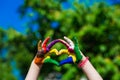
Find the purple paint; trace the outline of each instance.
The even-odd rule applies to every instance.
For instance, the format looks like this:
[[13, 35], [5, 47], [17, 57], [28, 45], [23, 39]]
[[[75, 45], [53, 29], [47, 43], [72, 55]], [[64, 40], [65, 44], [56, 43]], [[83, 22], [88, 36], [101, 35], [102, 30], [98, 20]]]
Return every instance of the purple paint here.
[[58, 39], [54, 40], [48, 44], [47, 48], [47, 52], [51, 49], [53, 45], [54, 45], [58, 42], [59, 42], [63, 43], [69, 50], [69, 46], [70, 47], [68, 43], [61, 39]]

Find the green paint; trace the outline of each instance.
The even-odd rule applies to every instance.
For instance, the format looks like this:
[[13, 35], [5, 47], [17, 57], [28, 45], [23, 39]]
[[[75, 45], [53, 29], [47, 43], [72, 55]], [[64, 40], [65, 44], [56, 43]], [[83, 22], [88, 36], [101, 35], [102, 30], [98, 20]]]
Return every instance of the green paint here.
[[52, 63], [58, 66], [59, 66], [59, 62], [57, 62], [57, 61], [50, 58], [46, 58], [48, 59], [45, 59], [44, 63]]
[[78, 42], [75, 36], [73, 39], [73, 40], [75, 44], [74, 50], [76, 55], [77, 62], [78, 62], [82, 59], [83, 55], [82, 57], [79, 47]]

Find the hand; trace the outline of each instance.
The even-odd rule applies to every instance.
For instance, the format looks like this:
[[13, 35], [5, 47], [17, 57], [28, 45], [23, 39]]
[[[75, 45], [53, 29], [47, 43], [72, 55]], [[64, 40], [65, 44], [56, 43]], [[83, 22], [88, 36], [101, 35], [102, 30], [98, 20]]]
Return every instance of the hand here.
[[[41, 40], [39, 41], [38, 46], [38, 51], [35, 58], [34, 62], [38, 65], [45, 63], [52, 63], [58, 65], [60, 64], [56, 61], [50, 58], [50, 56], [52, 53], [56, 53], [54, 54], [58, 55], [58, 51], [55, 49], [49, 50], [51, 49], [48, 50], [47, 46], [46, 46], [50, 38], [49, 37], [47, 38], [43, 41], [43, 44]], [[41, 47], [41, 45], [42, 45], [42, 46]]]
[[[49, 41], [50, 38], [46, 38], [43, 43], [41, 41], [39, 41], [38, 46], [38, 50], [37, 55], [35, 59], [35, 63], [39, 65], [45, 63], [52, 63], [57, 65], [60, 66], [67, 63], [76, 63], [80, 61], [82, 59], [83, 55], [79, 49], [77, 40], [76, 39], [75, 37], [74, 39], [75, 45], [69, 38], [65, 37], [63, 38], [67, 41], [61, 40], [63, 39], [59, 39], [53, 40], [50, 44], [49, 42], [48, 46], [46, 46], [48, 41]], [[68, 54], [68, 58], [64, 60], [60, 61], [60, 63], [50, 58], [50, 55], [53, 53], [57, 54], [55, 55], [60, 55], [64, 53], [67, 53]], [[62, 49], [58, 52], [56, 49], [52, 49], [51, 51], [52, 46], [56, 44], [54, 43], [58, 43], [56, 42], [60, 42], [64, 44], [67, 48], [68, 49]], [[41, 43], [42, 43], [42, 47], [41, 48]]]
[[[64, 53], [68, 54], [68, 58], [65, 60], [60, 61], [59, 66], [63, 65], [63, 64], [65, 64], [65, 63], [72, 63], [76, 61], [76, 57], [75, 57], [75, 54], [73, 53], [74, 52], [72, 48], [72, 46], [71, 43], [69, 44], [65, 41], [61, 39], [57, 39], [52, 41], [52, 42], [50, 42], [47, 47], [48, 52], [52, 48], [52, 46], [59, 42], [65, 45], [67, 49], [62, 49], [58, 52], [58, 55], [60, 55]], [[72, 52], [72, 53], [69, 53]], [[69, 52], [69, 51], [71, 51]], [[69, 50], [69, 51], [68, 51]]]
[[[59, 52], [59, 54], [62, 54], [62, 53], [68, 53], [69, 52], [70, 55], [69, 56], [67, 59], [63, 60], [60, 62], [60, 65], [66, 64], [66, 63], [77, 63], [80, 61], [84, 58], [84, 56], [80, 50], [78, 45], [78, 42], [76, 38], [73, 39], [74, 40], [74, 43], [69, 38], [66, 37], [63, 38], [66, 40], [66, 42], [69, 44], [68, 50], [62, 50]], [[75, 43], [75, 44], [74, 44]]]

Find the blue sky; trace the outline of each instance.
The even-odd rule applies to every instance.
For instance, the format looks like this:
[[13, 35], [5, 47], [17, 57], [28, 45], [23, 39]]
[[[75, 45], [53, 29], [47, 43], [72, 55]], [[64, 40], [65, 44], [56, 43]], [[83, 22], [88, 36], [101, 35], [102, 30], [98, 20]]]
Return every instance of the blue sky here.
[[[0, 27], [2, 27], [2, 28], [7, 30], [7, 29], [11, 27], [18, 31], [19, 32], [23, 33], [24, 35], [27, 27], [28, 28], [30, 26], [25, 24], [28, 23], [34, 18], [32, 18], [28, 17], [30, 16], [25, 16], [25, 17], [21, 19], [20, 16], [19, 12], [18, 11], [19, 6], [23, 4], [24, 2], [24, 0], [0, 0]], [[109, 4], [113, 4], [113, 2], [119, 3], [118, 2], [120, 3], [120, 0], [90, 0], [91, 3], [102, 1], [105, 1]], [[64, 9], [70, 8], [67, 6], [71, 6], [70, 3], [74, 0], [69, 0], [69, 3], [66, 3], [66, 2], [62, 4]], [[36, 30], [38, 26], [39, 25], [35, 24], [31, 26], [33, 27], [32, 28], [35, 30]], [[32, 11], [32, 10], [30, 7], [28, 10], [28, 13], [31, 13]], [[83, 3], [88, 0], [80, 0], [80, 3]], [[59, 24], [54, 24], [57, 25]], [[36, 18], [36, 15], [35, 16]]]
[[0, 2], [0, 27], [4, 28], [5, 29], [9, 29], [7, 28], [11, 27], [20, 32], [24, 33], [25, 29], [26, 29], [24, 23], [25, 25], [25, 23], [28, 19], [27, 18], [21, 19], [20, 20], [20, 15], [17, 10], [19, 7], [19, 6], [23, 4], [23, 0], [3, 0], [1, 1]]

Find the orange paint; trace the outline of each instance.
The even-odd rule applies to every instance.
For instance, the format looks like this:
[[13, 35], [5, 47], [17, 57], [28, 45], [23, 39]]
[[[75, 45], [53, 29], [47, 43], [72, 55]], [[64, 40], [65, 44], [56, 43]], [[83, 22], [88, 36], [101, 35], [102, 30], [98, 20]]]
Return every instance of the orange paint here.
[[42, 62], [44, 58], [36, 57], [34, 62], [38, 65], [42, 64]]

